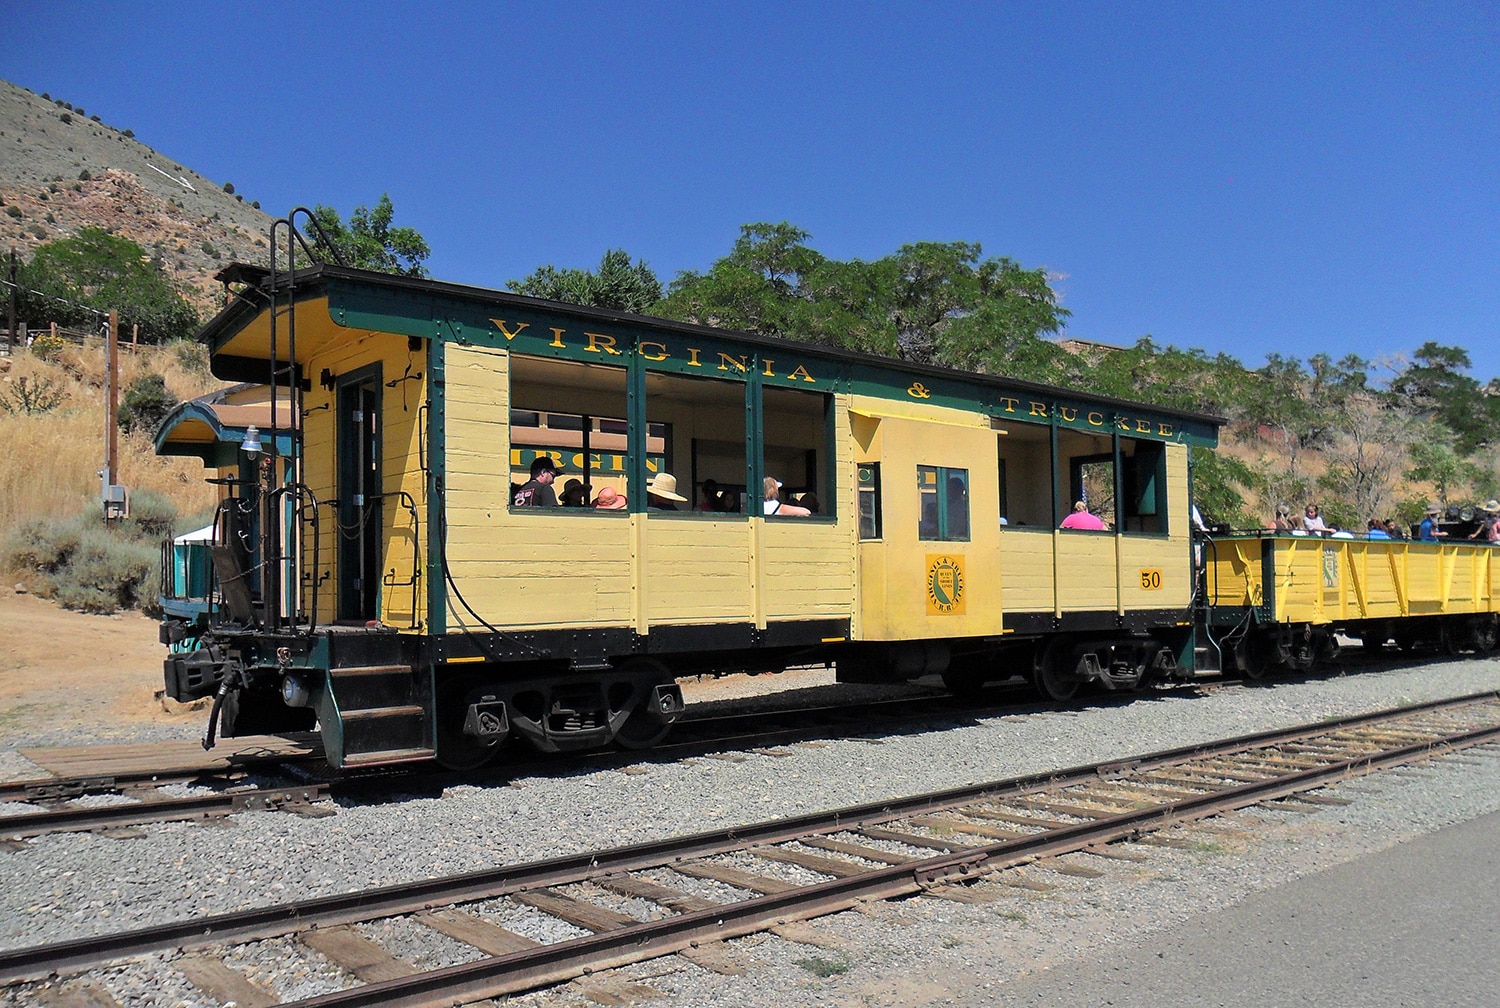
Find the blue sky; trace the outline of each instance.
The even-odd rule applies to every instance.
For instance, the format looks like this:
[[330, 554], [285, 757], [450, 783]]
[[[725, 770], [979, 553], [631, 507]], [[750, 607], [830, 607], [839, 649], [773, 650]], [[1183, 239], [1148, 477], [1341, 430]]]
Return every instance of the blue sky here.
[[646, 259], [664, 281], [726, 254], [744, 222], [787, 220], [810, 232], [810, 245], [833, 258], [878, 258], [909, 242], [964, 240], [1054, 274], [1073, 336], [1126, 345], [1149, 333], [1160, 343], [1229, 353], [1253, 368], [1269, 354], [1389, 357], [1431, 340], [1466, 348], [1481, 382], [1500, 374], [1500, 14], [1494, 3], [1166, 3], [948, 4], [502, 3], [314, 5], [247, 2], [192, 6], [11, 1], [0, 77], [80, 106], [277, 214], [321, 202], [347, 213], [390, 192], [397, 220], [424, 233], [435, 278], [498, 287], [544, 263], [592, 268], [609, 247]]

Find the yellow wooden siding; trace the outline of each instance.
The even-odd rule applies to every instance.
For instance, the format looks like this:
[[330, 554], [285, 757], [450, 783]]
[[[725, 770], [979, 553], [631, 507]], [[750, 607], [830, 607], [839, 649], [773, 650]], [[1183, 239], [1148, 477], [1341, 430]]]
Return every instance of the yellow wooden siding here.
[[[1500, 611], [1494, 585], [1498, 551], [1488, 546], [1294, 536], [1279, 536], [1269, 540], [1274, 553], [1275, 619], [1280, 622], [1325, 624], [1345, 621]], [[1261, 551], [1265, 538], [1218, 540], [1209, 552], [1208, 587], [1217, 607], [1261, 604]]]
[[[932, 406], [920, 411], [907, 404], [903, 416], [891, 416], [885, 403], [854, 397], [856, 460], [881, 463], [882, 541], [860, 545], [862, 587], [857, 635], [862, 639], [893, 640], [1000, 634], [1003, 630], [1002, 563], [996, 435], [985, 416]], [[920, 505], [915, 491], [918, 465], [968, 469], [969, 484], [970, 541], [924, 541], [917, 538]], [[929, 613], [927, 591], [930, 557], [950, 556], [962, 563], [964, 577], [963, 612]]]
[[[834, 444], [840, 522], [765, 520], [755, 517], [712, 520], [664, 512], [640, 514], [547, 509], [509, 510], [508, 371], [505, 352], [449, 345], [446, 366], [448, 563], [463, 595], [476, 612], [494, 625], [520, 629], [626, 626], [647, 634], [652, 626], [709, 623], [756, 623], [789, 619], [850, 618], [855, 595], [852, 532], [855, 490], [847, 428]], [[695, 422], [712, 431], [711, 421], [661, 404], [660, 411], [682, 443], [691, 439]], [[450, 595], [450, 630], [476, 625]], [[687, 496], [689, 476], [683, 472], [678, 483]]]
[[1118, 577], [1115, 551], [1118, 537], [1102, 533], [1093, 534], [1060, 532], [1055, 537], [1057, 564], [1057, 609], [1062, 612], [1116, 610], [1118, 603]]
[[[413, 357], [405, 337], [387, 334], [350, 332], [341, 339], [328, 341], [303, 365], [308, 373], [317, 374], [326, 369], [336, 377], [376, 363], [382, 365], [380, 449], [381, 493], [392, 495], [404, 490], [416, 505], [416, 521], [399, 496], [388, 496], [382, 501], [380, 620], [402, 630], [421, 628], [426, 618], [426, 589], [420, 579], [412, 587], [414, 546], [417, 572], [425, 570], [426, 509], [425, 480], [419, 468], [419, 407], [427, 398], [424, 354], [416, 353], [412, 373], [423, 372], [423, 379], [388, 388], [383, 383], [404, 374]], [[321, 503], [337, 499], [337, 394], [316, 383], [304, 396], [302, 479]], [[336, 611], [337, 586], [344, 575], [337, 568], [338, 519], [333, 507], [319, 507], [317, 588], [304, 588], [305, 603], [316, 590], [319, 620], [332, 619]], [[309, 525], [303, 540], [303, 570], [313, 570], [313, 539]]]
[[[1118, 537], [1121, 575], [1121, 600], [1126, 610], [1186, 607], [1191, 602], [1192, 586], [1191, 544], [1188, 537], [1174, 535], [1168, 538], [1125, 536]], [[1159, 571], [1161, 575], [1160, 588], [1150, 589], [1143, 587], [1142, 571]]]
[[705, 521], [650, 512], [645, 517], [645, 571], [644, 588], [647, 625], [677, 625], [701, 622], [753, 622], [751, 524], [745, 520]]
[[1001, 603], [1006, 612], [1053, 612], [1056, 597], [1053, 561], [1053, 533], [1048, 529], [1007, 527], [1001, 534], [1001, 547], [1004, 560], [1004, 574], [1001, 593]]

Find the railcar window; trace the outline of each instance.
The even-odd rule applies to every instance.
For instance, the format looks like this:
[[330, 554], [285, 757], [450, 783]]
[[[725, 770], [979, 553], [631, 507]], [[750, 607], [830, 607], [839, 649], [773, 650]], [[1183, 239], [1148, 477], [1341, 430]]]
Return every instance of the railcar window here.
[[882, 538], [882, 524], [880, 490], [880, 464], [874, 462], [858, 465], [859, 539], [864, 540], [877, 540]]
[[679, 513], [736, 513], [744, 511], [744, 488], [747, 482], [746, 385], [739, 381], [652, 372], [646, 379], [648, 430], [653, 438], [661, 437], [666, 448], [659, 463], [648, 463], [649, 474], [656, 485], [672, 487], [672, 496], [659, 496], [650, 503], [652, 512]]
[[925, 541], [967, 541], [969, 537], [969, 517], [968, 469], [920, 465], [916, 468], [919, 499], [918, 539]]
[[782, 500], [810, 507], [815, 517], [834, 517], [837, 513], [833, 481], [830, 477], [832, 458], [832, 401], [827, 394], [772, 387], [762, 389], [763, 417], [761, 474], [782, 481]]
[[[516, 354], [510, 356], [510, 478], [513, 486], [520, 486], [530, 480], [532, 462], [542, 456], [549, 457], [562, 468], [552, 487], [560, 499], [573, 480], [584, 485], [574, 492], [592, 502], [606, 487], [628, 497], [626, 369], [538, 358]], [[662, 463], [667, 440], [662, 433], [653, 433], [646, 447], [648, 465]]]
[[1034, 424], [1014, 424], [1005, 435], [997, 438], [1002, 473], [1001, 514], [1006, 520], [1007, 528], [1032, 528], [1051, 529], [1054, 524], [1052, 517], [1052, 465], [1049, 428]]

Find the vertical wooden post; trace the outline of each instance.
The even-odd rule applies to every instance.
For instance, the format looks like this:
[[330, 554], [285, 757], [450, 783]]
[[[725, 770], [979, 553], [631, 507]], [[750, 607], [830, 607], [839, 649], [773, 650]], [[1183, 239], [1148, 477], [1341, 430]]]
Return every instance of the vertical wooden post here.
[[10, 251], [9, 264], [8, 315], [8, 331], [9, 347], [13, 353], [18, 344], [17, 325], [16, 316], [17, 312], [18, 290], [17, 281], [18, 275], [17, 252], [13, 246]]
[[106, 347], [106, 379], [107, 397], [106, 410], [107, 453], [105, 481], [106, 489], [118, 483], [118, 428], [117, 417], [119, 401], [118, 342], [118, 310], [111, 310], [109, 314]]

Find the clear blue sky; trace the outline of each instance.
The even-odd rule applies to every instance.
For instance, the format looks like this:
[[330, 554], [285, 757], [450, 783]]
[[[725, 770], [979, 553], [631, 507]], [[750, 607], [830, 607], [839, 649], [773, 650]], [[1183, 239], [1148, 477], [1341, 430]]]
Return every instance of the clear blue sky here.
[[498, 287], [542, 264], [592, 268], [612, 246], [647, 260], [664, 281], [726, 254], [744, 222], [788, 220], [811, 233], [810, 245], [835, 258], [878, 258], [913, 240], [980, 241], [987, 253], [1052, 271], [1075, 336], [1125, 345], [1148, 333], [1161, 343], [1229, 352], [1253, 368], [1269, 354], [1386, 357], [1432, 341], [1465, 347], [1481, 382], [1500, 373], [1500, 19], [1495, 3], [974, 3], [762, 4], [690, 3], [218, 4], [56, 3], [10, 0], [0, 77], [71, 102], [280, 215], [299, 205], [328, 204], [345, 214], [390, 192], [397, 220], [424, 233], [435, 278]]

